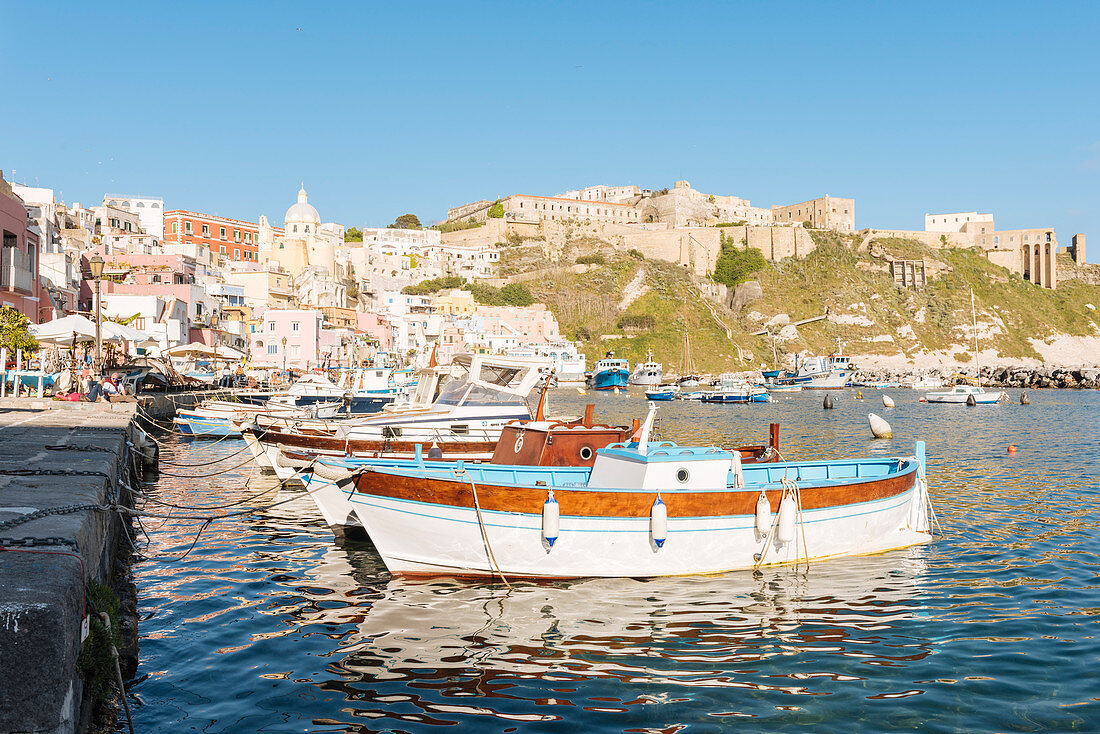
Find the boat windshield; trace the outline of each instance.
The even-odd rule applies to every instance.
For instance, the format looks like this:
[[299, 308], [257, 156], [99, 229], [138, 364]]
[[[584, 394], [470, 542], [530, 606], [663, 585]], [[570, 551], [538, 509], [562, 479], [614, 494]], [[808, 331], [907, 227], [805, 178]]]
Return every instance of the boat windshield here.
[[491, 405], [527, 405], [520, 397], [496, 390], [491, 387], [471, 383], [467, 380], [450, 380], [440, 393], [434, 404], [451, 406], [466, 405], [486, 406]]

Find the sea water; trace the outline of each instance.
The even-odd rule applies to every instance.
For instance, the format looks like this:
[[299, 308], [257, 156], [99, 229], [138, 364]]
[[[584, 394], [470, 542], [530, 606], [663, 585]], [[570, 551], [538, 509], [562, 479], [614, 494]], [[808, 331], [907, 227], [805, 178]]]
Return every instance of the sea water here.
[[[886, 390], [898, 407], [883, 409], [879, 390], [833, 390], [836, 408], [823, 411], [820, 391], [775, 395], [768, 405], [659, 404], [659, 438], [725, 446], [767, 442], [767, 423], [781, 423], [781, 452], [787, 460], [913, 454], [916, 439], [928, 442], [930, 492], [944, 534], [931, 545], [878, 555], [817, 562], [809, 568], [653, 580], [599, 579], [504, 585], [448, 579], [391, 579], [370, 543], [336, 541], [302, 488], [283, 487], [251, 466], [239, 440], [182, 442], [166, 436], [161, 478], [147, 489], [160, 502], [207, 509], [186, 511], [149, 503], [144, 509], [166, 516], [143, 520], [146, 559], [133, 567], [139, 592], [141, 650], [138, 676], [130, 687], [138, 732], [417, 732], [462, 727], [462, 731], [673, 732], [806, 730], [843, 732], [900, 729], [971, 731], [1100, 730], [1100, 391], [1033, 391], [1031, 406], [1020, 406], [1017, 391], [1001, 406], [927, 405], [912, 390]], [[612, 396], [562, 387], [551, 393], [551, 413], [580, 415], [590, 400], [600, 421], [625, 422], [645, 414], [641, 388]], [[894, 440], [872, 440], [867, 423], [871, 411], [892, 423]], [[201, 524], [180, 515], [239, 513], [211, 524], [187, 553]]]

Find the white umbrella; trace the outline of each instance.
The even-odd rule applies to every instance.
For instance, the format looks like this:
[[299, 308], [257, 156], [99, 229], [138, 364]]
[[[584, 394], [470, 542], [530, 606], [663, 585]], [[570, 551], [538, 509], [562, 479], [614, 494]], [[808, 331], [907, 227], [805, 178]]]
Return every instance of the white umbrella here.
[[[41, 324], [33, 325], [28, 328], [40, 343], [50, 346], [70, 347], [79, 342], [94, 340], [96, 331], [94, 322], [81, 315], [74, 314]], [[123, 338], [114, 334], [108, 334], [106, 329], [108, 322], [103, 322], [101, 340], [120, 342]]]
[[179, 345], [166, 349], [161, 352], [161, 356], [166, 357], [211, 357], [215, 356], [215, 351], [213, 347], [197, 342]]

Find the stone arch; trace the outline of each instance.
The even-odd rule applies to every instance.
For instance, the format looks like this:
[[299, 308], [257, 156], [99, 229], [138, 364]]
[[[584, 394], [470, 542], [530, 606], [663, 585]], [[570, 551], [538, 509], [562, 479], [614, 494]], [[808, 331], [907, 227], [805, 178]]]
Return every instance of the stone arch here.
[[643, 209], [641, 213], [640, 222], [645, 223], [654, 223], [660, 221], [660, 217], [656, 207], [650, 206]]

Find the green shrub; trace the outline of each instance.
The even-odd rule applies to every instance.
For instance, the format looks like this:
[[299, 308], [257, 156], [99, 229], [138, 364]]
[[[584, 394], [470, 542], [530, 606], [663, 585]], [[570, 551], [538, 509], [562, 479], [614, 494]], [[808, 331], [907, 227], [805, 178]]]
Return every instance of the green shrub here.
[[645, 258], [644, 254], [640, 251], [634, 248], [633, 248], [628, 251], [628, 255], [633, 258], [639, 260], [644, 260]]
[[743, 249], [738, 248], [733, 240], [722, 233], [720, 241], [720, 250], [711, 279], [732, 288], [741, 283], [750, 279], [753, 274], [767, 266], [767, 262], [762, 253], [754, 248], [749, 248], [746, 241]]
[[488, 214], [488, 218], [503, 218], [505, 214], [503, 205], [499, 199], [490, 207]]
[[637, 330], [641, 331], [654, 329], [656, 323], [655, 316], [648, 314], [637, 315], [633, 314], [625, 314], [618, 320], [618, 328], [625, 330]]
[[576, 260], [576, 264], [593, 264], [602, 265], [606, 263], [605, 257], [599, 253], [593, 253], [580, 256]]
[[446, 290], [463, 287], [466, 283], [465, 279], [460, 276], [444, 276], [444, 277], [425, 280], [419, 283], [407, 286], [402, 289], [402, 294], [413, 295], [428, 295], [442, 290]]
[[443, 233], [466, 230], [480, 227], [484, 225], [484, 222], [469, 220], [461, 220], [450, 222], [444, 222], [432, 227]]

